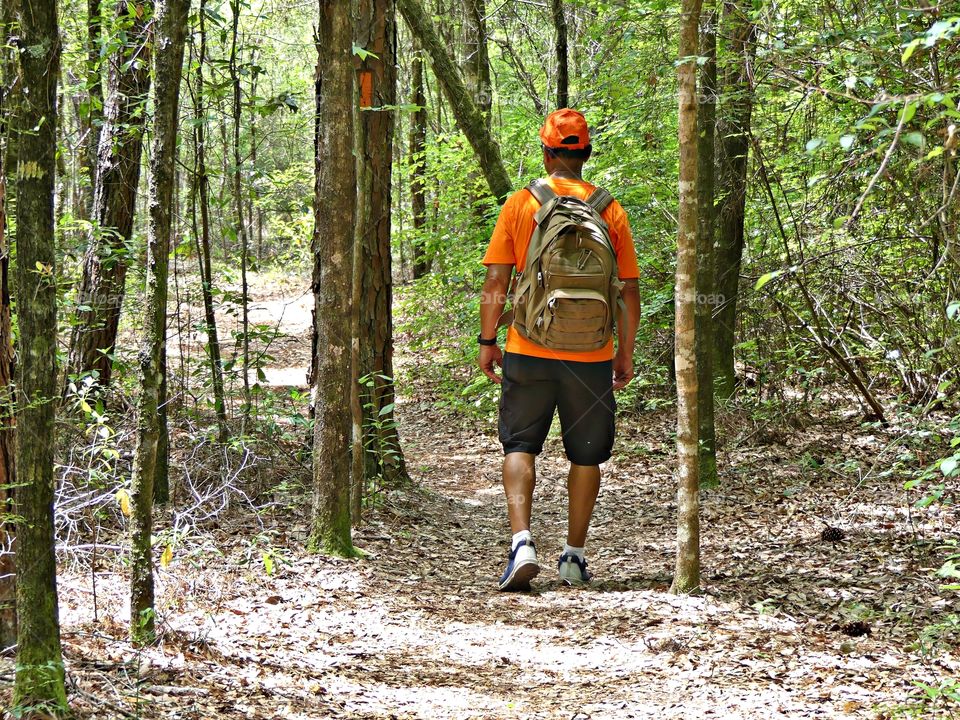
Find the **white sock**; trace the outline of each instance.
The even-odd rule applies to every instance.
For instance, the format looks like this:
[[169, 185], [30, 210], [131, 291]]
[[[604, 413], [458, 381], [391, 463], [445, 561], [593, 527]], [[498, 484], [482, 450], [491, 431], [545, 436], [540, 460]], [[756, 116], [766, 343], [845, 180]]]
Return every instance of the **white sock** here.
[[532, 533], [528, 530], [522, 530], [513, 535], [512, 540], [512, 549], [515, 549], [522, 540], [532, 541]]
[[576, 556], [582, 560], [585, 556], [585, 547], [573, 547], [565, 543], [564, 547], [563, 554], [568, 554]]

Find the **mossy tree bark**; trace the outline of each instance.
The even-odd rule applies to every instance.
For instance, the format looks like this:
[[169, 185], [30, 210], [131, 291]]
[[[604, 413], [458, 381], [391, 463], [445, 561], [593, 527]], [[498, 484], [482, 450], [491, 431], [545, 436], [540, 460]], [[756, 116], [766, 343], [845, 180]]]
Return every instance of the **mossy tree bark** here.
[[717, 49], [718, 79], [720, 98], [716, 121], [717, 148], [715, 272], [716, 293], [721, 302], [714, 316], [714, 350], [713, 367], [717, 397], [727, 398], [733, 394], [736, 384], [734, 348], [735, 344], [740, 270], [743, 251], [748, 158], [753, 100], [752, 65], [755, 48], [755, 26], [749, 16], [752, 5], [744, 0], [725, 0], [718, 36], [722, 41]]
[[137, 188], [139, 181], [147, 97], [151, 80], [150, 67], [152, 3], [144, 1], [119, 0], [117, 4], [117, 23], [126, 29], [126, 40], [111, 60], [109, 87], [100, 139], [91, 218], [94, 228], [85, 256], [70, 347], [68, 375], [97, 371], [100, 385], [109, 385], [112, 369], [111, 357], [115, 345], [129, 259], [128, 243], [132, 235]]
[[6, 50], [8, 24], [13, 20], [9, 7], [0, 11], [0, 80], [0, 512], [4, 516], [0, 523], [0, 648], [10, 648], [16, 644], [16, 593], [14, 551], [15, 529], [14, 517], [15, 459], [14, 384], [14, 354], [11, 317], [11, 295], [9, 271], [10, 257], [10, 239], [7, 233], [7, 212], [8, 142], [12, 112], [10, 92], [14, 75], [12, 59]]
[[18, 475], [16, 506], [18, 518], [17, 575], [18, 636], [14, 704], [20, 707], [45, 707], [54, 713], [66, 708], [63, 665], [60, 642], [53, 515], [55, 426], [57, 391], [57, 333], [56, 246], [54, 227], [54, 203], [57, 139], [57, 84], [59, 75], [60, 41], [55, 0], [32, 0], [18, 8], [20, 45], [30, 51], [20, 53], [20, 78], [22, 85], [14, 118], [17, 138], [16, 207], [17, 254], [15, 268], [16, 309], [19, 332], [17, 379], [17, 434], [16, 463]]
[[141, 393], [138, 403], [138, 436], [131, 487], [132, 508], [131, 529], [131, 605], [130, 638], [136, 644], [150, 644], [155, 639], [155, 620], [152, 539], [154, 490], [162, 464], [157, 462], [162, 429], [159, 414], [164, 369], [162, 359], [166, 336], [167, 286], [172, 229], [172, 215], [178, 123], [179, 96], [189, 0], [159, 0], [155, 18], [156, 48], [154, 59], [155, 95], [154, 131], [150, 164], [146, 283], [146, 316], [143, 329], [139, 361]]
[[482, 112], [472, 98], [446, 45], [418, 0], [397, 0], [397, 6], [407, 24], [431, 59], [434, 72], [453, 113], [459, 128], [473, 148], [490, 191], [499, 202], [503, 202], [512, 189], [510, 179], [502, 160], [499, 147]]
[[478, 109], [483, 115], [489, 129], [491, 123], [491, 117], [493, 86], [492, 85], [487, 42], [486, 11], [486, 0], [465, 0], [464, 10], [465, 60], [463, 64], [465, 84], [472, 93]]
[[675, 294], [675, 359], [677, 390], [677, 452], [678, 456], [677, 527], [677, 551], [675, 572], [671, 592], [684, 593], [697, 589], [700, 583], [699, 522], [697, 383], [695, 314], [696, 300], [698, 207], [697, 177], [698, 157], [696, 77], [697, 73], [698, 31], [701, 0], [682, 0], [678, 73], [679, 114], [678, 118], [680, 155], [677, 257]]
[[350, 494], [351, 460], [351, 413], [350, 408], [352, 271], [356, 194], [356, 162], [354, 156], [354, 115], [357, 99], [354, 91], [353, 38], [350, 0], [320, 0], [317, 43], [318, 57], [316, 80], [315, 196], [314, 201], [315, 231], [313, 240], [314, 346], [314, 372], [315, 416], [313, 454], [314, 500], [310, 549], [348, 556], [354, 554], [351, 536]]
[[717, 483], [716, 440], [714, 410], [713, 355], [713, 313], [717, 305], [714, 278], [714, 182], [716, 107], [716, 19], [715, 0], [708, 0], [712, 5], [701, 14], [700, 54], [707, 59], [701, 67], [698, 100], [698, 205], [696, 339], [698, 398], [699, 453], [700, 487], [714, 487]]

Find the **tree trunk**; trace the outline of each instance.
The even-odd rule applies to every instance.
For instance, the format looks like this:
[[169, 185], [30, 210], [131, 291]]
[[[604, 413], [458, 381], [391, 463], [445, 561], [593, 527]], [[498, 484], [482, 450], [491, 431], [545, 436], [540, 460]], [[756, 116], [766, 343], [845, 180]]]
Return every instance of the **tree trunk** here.
[[564, 12], [563, 0], [551, 0], [551, 7], [556, 36], [555, 41], [555, 51], [557, 62], [557, 109], [569, 107], [568, 51], [567, 38], [567, 25]]
[[[196, 241], [200, 273], [208, 356], [211, 369], [211, 379], [219, 442], [227, 443], [228, 431], [221, 353], [212, 294], [212, 268], [209, 208], [209, 178], [206, 161], [206, 131], [203, 67], [206, 61], [206, 35], [205, 26], [206, 0], [200, 0], [197, 14], [199, 45], [197, 52], [197, 60], [194, 105], [195, 111], [194, 133], [195, 161], [191, 193], [193, 232]], [[199, 203], [200, 223], [197, 227], [197, 207]]]
[[163, 374], [162, 356], [166, 338], [167, 285], [172, 229], [172, 215], [177, 139], [179, 97], [186, 23], [190, 0], [159, 0], [154, 21], [157, 41], [154, 63], [155, 89], [153, 135], [149, 183], [149, 216], [147, 244], [146, 291], [145, 319], [139, 360], [141, 392], [138, 404], [138, 436], [131, 486], [133, 514], [131, 520], [131, 605], [130, 638], [136, 644], [149, 644], [155, 640], [155, 622], [152, 547], [153, 503], [161, 429], [158, 415]]
[[315, 492], [310, 547], [315, 550], [344, 555], [353, 555], [350, 522], [350, 455], [351, 305], [351, 288], [355, 211], [354, 109], [356, 102], [353, 78], [351, 0], [320, 0], [317, 43], [318, 61], [316, 78], [317, 134], [315, 141], [315, 231], [313, 241], [314, 270], [313, 274], [315, 345], [314, 377], [315, 411], [313, 466]]
[[243, 398], [240, 429], [241, 435], [245, 434], [251, 410], [251, 398], [249, 374], [249, 294], [247, 272], [248, 268], [249, 246], [248, 226], [245, 222], [241, 168], [240, 133], [242, 118], [242, 104], [241, 82], [237, 60], [237, 49], [240, 9], [240, 0], [231, 0], [232, 24], [229, 66], [232, 87], [233, 91], [232, 102], [233, 133], [232, 140], [233, 166], [231, 170], [232, 184], [235, 206], [237, 236], [240, 242], [241, 306], [241, 355]]
[[410, 103], [418, 108], [411, 114], [411, 122], [408, 163], [410, 168], [410, 184], [412, 221], [414, 232], [413, 263], [413, 278], [417, 279], [427, 274], [431, 263], [426, 251], [426, 240], [424, 233], [426, 222], [426, 156], [427, 114], [422, 55], [416, 52], [413, 62], [412, 94]]
[[0, 11], [0, 81], [0, 512], [3, 516], [0, 520], [0, 650], [13, 647], [17, 641], [15, 565], [14, 489], [16, 483], [15, 460], [15, 400], [13, 380], [15, 367], [11, 319], [11, 293], [9, 272], [11, 243], [7, 235], [7, 196], [8, 158], [15, 159], [8, 155], [8, 140], [11, 129], [9, 123], [13, 110], [8, 90], [15, 74], [12, 70], [12, 61], [6, 51], [8, 23], [12, 20], [9, 7]]
[[501, 158], [500, 149], [489, 128], [483, 115], [472, 98], [450, 54], [418, 0], [397, 0], [397, 6], [409, 27], [431, 58], [434, 72], [450, 105], [459, 128], [464, 134], [474, 150], [490, 191], [499, 202], [503, 202], [511, 190], [511, 181]]
[[103, 96], [100, 51], [100, 44], [102, 21], [100, 0], [87, 0], [87, 39], [86, 78], [87, 100], [86, 108], [79, 113], [82, 139], [79, 157], [79, 176], [76, 180], [80, 186], [77, 208], [79, 219], [87, 219], [91, 216], [95, 183], [98, 150], [103, 112]]
[[677, 385], [677, 451], [678, 455], [677, 540], [676, 566], [671, 593], [686, 593], [698, 589], [700, 582], [699, 519], [697, 384], [695, 315], [696, 299], [698, 199], [697, 184], [697, 110], [696, 85], [700, 0], [682, 0], [678, 74], [679, 113], [678, 118], [680, 155], [677, 257], [675, 296], [675, 361]]
[[491, 126], [492, 86], [487, 42], [486, 11], [485, 0], [464, 0], [465, 6], [465, 48], [464, 77], [465, 83], [472, 93], [479, 111], [483, 114], [487, 127]]
[[[396, 105], [396, 10], [394, 0], [360, 0], [355, 44], [369, 51], [359, 68], [361, 89], [369, 88], [370, 97], [361, 97], [356, 133], [357, 195], [353, 301], [354, 331], [353, 341], [355, 366], [353, 373], [355, 453], [353, 471], [363, 470], [360, 477], [354, 476], [353, 519], [358, 520], [363, 490], [378, 477], [392, 485], [406, 477], [394, 416], [393, 349], [392, 323], [391, 184], [394, 126], [393, 110], [371, 110], [362, 107], [389, 108]], [[359, 379], [369, 377], [369, 383], [361, 387]]]
[[17, 376], [18, 395], [16, 464], [18, 475], [16, 510], [18, 516], [17, 577], [18, 637], [14, 705], [47, 707], [55, 713], [66, 708], [63, 665], [60, 641], [53, 510], [55, 482], [54, 462], [57, 385], [57, 305], [56, 270], [57, 254], [54, 223], [54, 201], [57, 141], [57, 86], [59, 74], [60, 41], [55, 0], [32, 0], [19, 11], [20, 45], [32, 51], [20, 53], [20, 77], [22, 84], [15, 116], [18, 156], [17, 164], [16, 211], [17, 252], [15, 274], [19, 336]]
[[753, 99], [752, 62], [755, 49], [755, 26], [750, 20], [751, 5], [743, 0], [725, 0], [719, 36], [724, 41], [717, 54], [720, 100], [716, 124], [717, 156], [715, 270], [716, 294], [721, 303], [714, 317], [714, 364], [715, 390], [718, 397], [728, 398], [734, 392], [736, 381], [734, 358], [740, 269], [743, 250], [748, 150]]
[[139, 183], [143, 133], [150, 80], [150, 22], [152, 15], [150, 2], [134, 4], [129, 0], [117, 0], [117, 21], [122, 26], [129, 25], [128, 38], [114, 57], [111, 66], [109, 89], [99, 147], [92, 217], [95, 229], [86, 252], [69, 354], [68, 375], [97, 371], [100, 385], [107, 386], [111, 380], [112, 363], [129, 259], [127, 245], [132, 235], [137, 187]]
[[713, 249], [714, 237], [714, 181], [716, 106], [716, 22], [715, 1], [711, 0], [711, 6], [701, 16], [701, 56], [707, 58], [701, 69], [698, 112], [698, 168], [697, 179], [699, 219], [697, 241], [697, 272], [696, 343], [698, 397], [697, 401], [699, 434], [699, 479], [701, 487], [715, 487], [717, 482], [716, 442], [714, 416], [714, 391], [712, 358], [713, 338], [713, 314], [716, 304]]

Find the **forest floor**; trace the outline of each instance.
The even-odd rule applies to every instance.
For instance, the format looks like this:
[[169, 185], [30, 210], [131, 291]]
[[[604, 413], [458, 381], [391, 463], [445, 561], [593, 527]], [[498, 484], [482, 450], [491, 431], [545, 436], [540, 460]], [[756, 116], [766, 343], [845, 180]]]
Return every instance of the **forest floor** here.
[[[126, 642], [126, 577], [121, 560], [106, 556], [97, 563], [95, 595], [90, 570], [74, 562], [63, 565], [60, 583], [63, 638], [71, 700], [80, 718], [258, 719], [369, 718], [563, 718], [567, 720], [638, 718], [894, 718], [897, 706], [915, 705], [916, 680], [934, 684], [959, 672], [956, 627], [937, 649], [935, 632], [918, 644], [923, 629], [958, 611], [956, 596], [939, 591], [934, 572], [944, 560], [943, 540], [959, 536], [960, 520], [948, 507], [910, 508], [899, 479], [879, 475], [898, 430], [862, 426], [859, 415], [839, 405], [746, 432], [753, 422], [744, 411], [729, 411], [721, 423], [738, 442], [723, 445], [721, 486], [702, 494], [703, 595], [678, 598], [668, 593], [674, 550], [673, 417], [669, 408], [622, 416], [616, 457], [604, 466], [602, 489], [587, 549], [595, 579], [588, 588], [566, 588], [554, 570], [565, 532], [565, 469], [558, 437], [551, 437], [539, 465], [533, 528], [543, 570], [530, 594], [503, 594], [495, 589], [510, 544], [499, 477], [501, 458], [493, 424], [438, 409], [433, 388], [422, 387], [399, 398], [398, 414], [412, 485], [386, 495], [354, 535], [364, 559], [346, 560], [307, 554], [309, 469], [293, 460], [265, 468], [272, 501], [255, 513], [253, 491], [234, 495], [230, 507], [182, 536], [168, 565], [157, 568], [157, 592], [161, 637], [158, 647], [137, 651]], [[286, 315], [287, 347], [267, 368], [296, 383], [310, 338], [300, 310]], [[404, 373], [431, 358], [405, 353], [402, 335], [396, 349]], [[839, 543], [820, 540], [827, 523], [845, 530]], [[861, 621], [870, 634], [849, 637], [852, 621]], [[159, 525], [184, 527], [176, 515], [164, 514]], [[278, 300], [276, 289], [260, 299]]]

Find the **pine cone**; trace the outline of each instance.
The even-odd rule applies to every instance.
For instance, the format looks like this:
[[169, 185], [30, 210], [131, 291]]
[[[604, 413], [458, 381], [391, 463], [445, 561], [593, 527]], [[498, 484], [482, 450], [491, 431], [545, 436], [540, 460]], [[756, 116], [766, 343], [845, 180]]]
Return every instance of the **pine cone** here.
[[844, 540], [847, 534], [840, 528], [831, 526], [827, 526], [821, 533], [821, 540], [827, 542], [831, 542], [835, 543]]
[[854, 621], [842, 625], [840, 629], [843, 634], [852, 637], [858, 637], [870, 635], [872, 631], [868, 623], [863, 621]]

